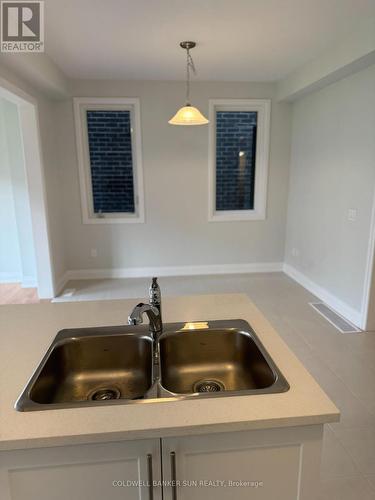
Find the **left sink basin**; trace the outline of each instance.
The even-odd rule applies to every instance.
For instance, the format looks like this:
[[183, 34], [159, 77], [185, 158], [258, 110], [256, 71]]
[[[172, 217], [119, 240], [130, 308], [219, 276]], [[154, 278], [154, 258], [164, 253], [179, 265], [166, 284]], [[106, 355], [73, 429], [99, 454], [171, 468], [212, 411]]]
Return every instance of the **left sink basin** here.
[[131, 400], [142, 399], [153, 384], [152, 364], [153, 349], [152, 340], [147, 333], [147, 329], [141, 326], [137, 327], [120, 326], [118, 327], [106, 327], [63, 330], [59, 333], [15, 405], [17, 409], [23, 411], [62, 407], [91, 406], [107, 403], [111, 400]]

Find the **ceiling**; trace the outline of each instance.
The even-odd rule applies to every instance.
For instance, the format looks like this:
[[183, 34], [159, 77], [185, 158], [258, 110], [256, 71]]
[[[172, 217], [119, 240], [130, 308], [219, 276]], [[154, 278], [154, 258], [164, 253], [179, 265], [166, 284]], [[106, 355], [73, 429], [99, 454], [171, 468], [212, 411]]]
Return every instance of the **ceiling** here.
[[45, 0], [46, 50], [49, 55], [67, 76], [74, 78], [170, 80], [182, 80], [184, 76], [185, 55], [177, 44], [183, 39], [192, 39], [198, 43], [192, 54], [198, 70], [197, 79], [231, 81], [271, 81], [280, 79], [319, 55], [327, 48], [354, 31], [370, 16], [375, 16], [375, 0]]

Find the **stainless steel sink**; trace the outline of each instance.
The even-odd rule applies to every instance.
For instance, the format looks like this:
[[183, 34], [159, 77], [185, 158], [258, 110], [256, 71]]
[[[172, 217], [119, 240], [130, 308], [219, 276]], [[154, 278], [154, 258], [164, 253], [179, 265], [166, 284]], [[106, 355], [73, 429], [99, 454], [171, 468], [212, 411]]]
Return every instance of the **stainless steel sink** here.
[[105, 327], [64, 330], [59, 333], [17, 403], [16, 409], [29, 410], [58, 407], [73, 407], [104, 403], [115, 400], [135, 400], [143, 397], [153, 384], [153, 343], [146, 327], [136, 327], [129, 330], [129, 327]]
[[251, 333], [239, 327], [244, 325], [233, 326], [233, 322], [230, 322], [227, 328], [210, 328], [192, 331], [186, 330], [164, 335], [160, 339], [160, 382], [168, 390], [177, 394], [187, 394], [203, 392], [211, 393], [225, 391], [247, 391], [267, 389], [277, 382], [277, 371], [272, 369], [270, 361], [266, 359]]
[[250, 394], [279, 393], [289, 389], [289, 385], [248, 323], [242, 320], [164, 324], [164, 332], [159, 339], [159, 355], [153, 355], [153, 340], [149, 335], [147, 326], [125, 326], [73, 329], [60, 331], [16, 403], [16, 410], [25, 411], [116, 404], [133, 404], [162, 400], [211, 397]]

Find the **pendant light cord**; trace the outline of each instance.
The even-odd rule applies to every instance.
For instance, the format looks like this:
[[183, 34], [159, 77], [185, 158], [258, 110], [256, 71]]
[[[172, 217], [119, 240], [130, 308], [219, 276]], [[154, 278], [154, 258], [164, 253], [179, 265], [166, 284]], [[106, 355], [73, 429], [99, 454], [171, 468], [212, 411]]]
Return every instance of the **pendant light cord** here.
[[190, 107], [190, 71], [191, 69], [195, 75], [196, 71], [194, 63], [192, 57], [191, 57], [189, 48], [187, 48], [187, 56], [186, 77], [186, 105]]

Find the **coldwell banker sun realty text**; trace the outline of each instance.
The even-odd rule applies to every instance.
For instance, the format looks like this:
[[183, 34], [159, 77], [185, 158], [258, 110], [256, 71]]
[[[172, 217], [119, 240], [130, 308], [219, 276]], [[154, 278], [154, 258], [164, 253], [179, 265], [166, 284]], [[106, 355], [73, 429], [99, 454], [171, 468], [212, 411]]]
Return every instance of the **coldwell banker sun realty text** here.
[[15, 53], [30, 52], [44, 52], [44, 1], [1, 1], [1, 52], [11, 52]]

